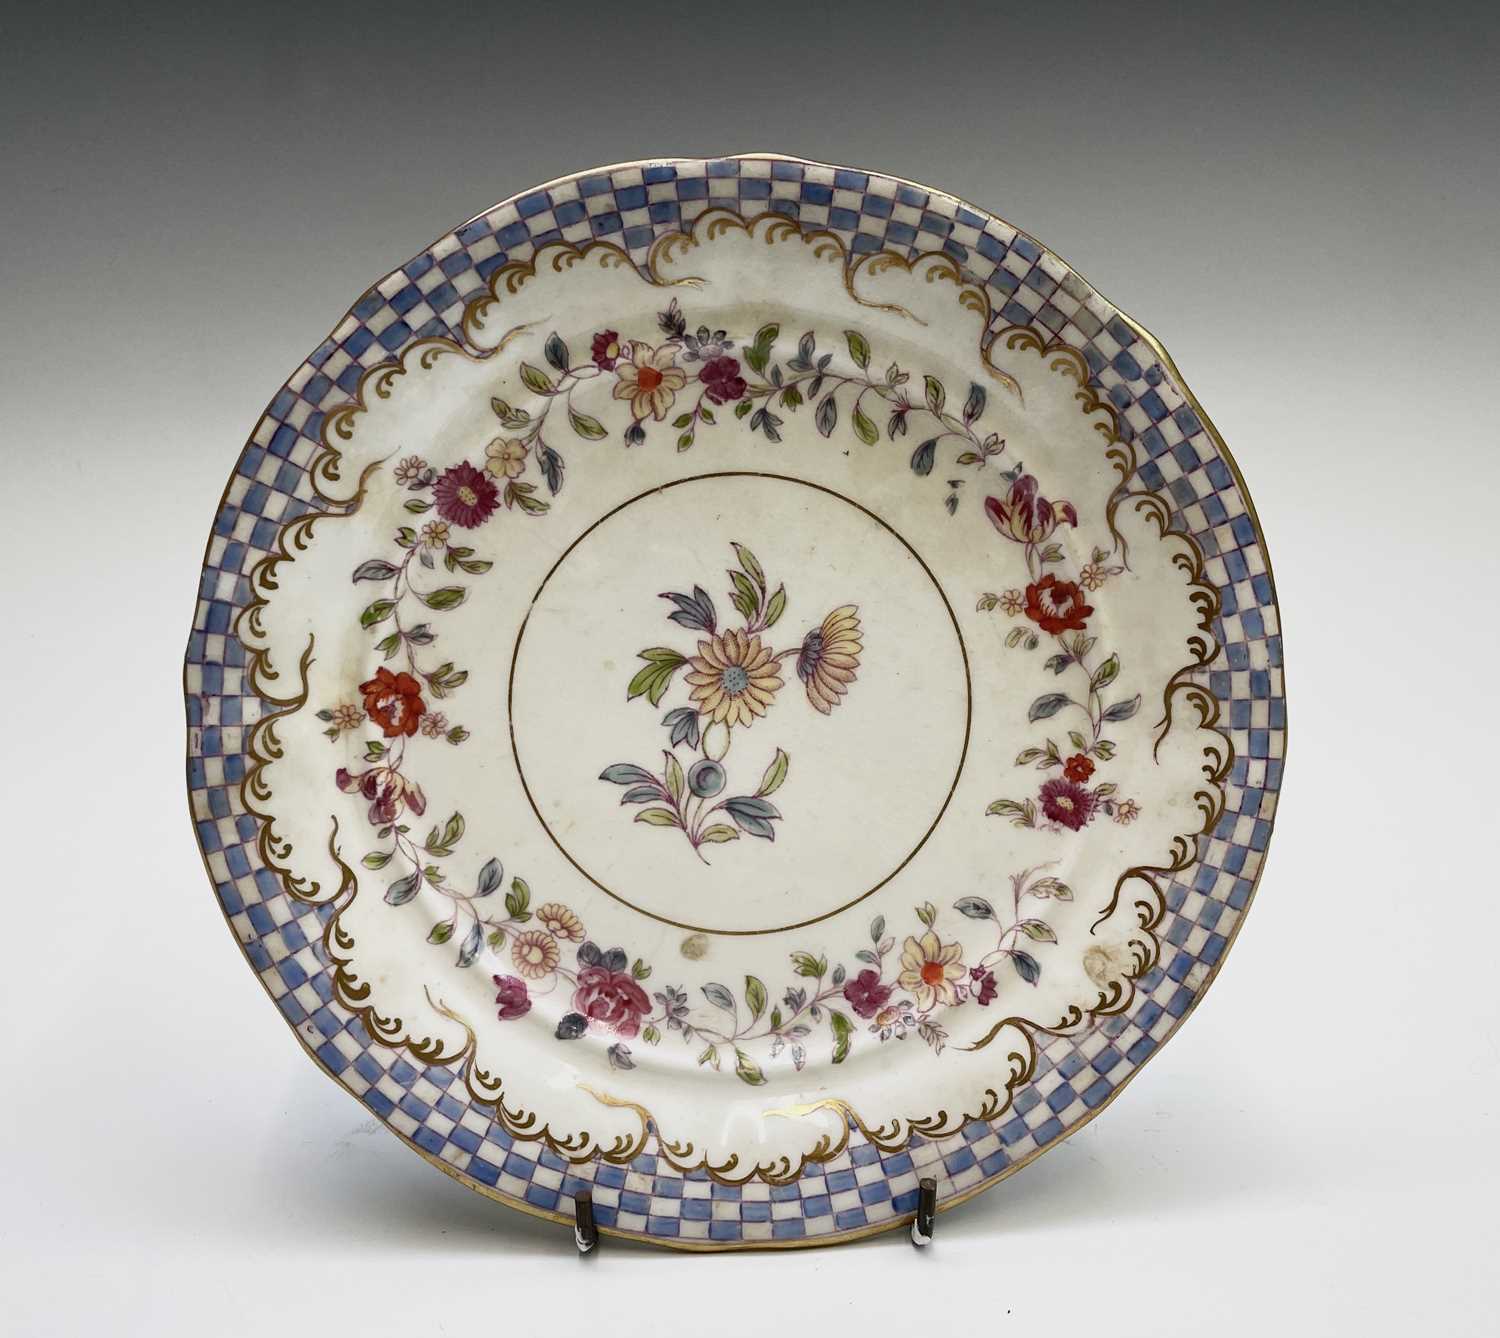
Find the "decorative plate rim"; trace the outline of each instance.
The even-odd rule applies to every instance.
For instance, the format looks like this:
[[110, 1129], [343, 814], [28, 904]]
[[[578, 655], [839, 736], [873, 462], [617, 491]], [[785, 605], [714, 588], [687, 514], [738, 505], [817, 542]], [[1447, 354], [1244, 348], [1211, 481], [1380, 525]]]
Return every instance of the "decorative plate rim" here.
[[[976, 206], [949, 192], [906, 178], [859, 168], [849, 168], [781, 153], [757, 152], [713, 158], [653, 157], [634, 159], [562, 175], [509, 196], [445, 233], [366, 289], [333, 326], [320, 347], [338, 338], [338, 331], [352, 319], [359, 321], [358, 309], [393, 278], [434, 253], [446, 242], [456, 238], [475, 223], [560, 186], [572, 185], [592, 179], [609, 178], [620, 172], [646, 172], [654, 168], [696, 167], [707, 181], [712, 165], [748, 162], [795, 165], [800, 168], [873, 179], [908, 188], [948, 203], [1031, 244], [1042, 256], [1048, 256], [1091, 292], [1155, 357], [1163, 375], [1198, 420], [1203, 433], [1227, 468], [1231, 483], [1238, 492], [1251, 528], [1251, 538], [1240, 547], [1259, 549], [1269, 594], [1256, 607], [1272, 609], [1277, 616], [1275, 629], [1263, 632], [1265, 639], [1282, 640], [1274, 570], [1256, 507], [1239, 465], [1222, 436], [1158, 338], [1139, 322], [1109, 301], [1082, 274], [1026, 232], [1013, 226], [993, 211]], [[1215, 958], [1193, 989], [1192, 995], [1165, 1033], [1124, 1074], [1101, 1100], [1037, 1146], [973, 1184], [956, 1189], [938, 1202], [939, 1212], [957, 1206], [1024, 1167], [1065, 1138], [1089, 1123], [1125, 1089], [1144, 1065], [1173, 1036], [1221, 971], [1224, 959], [1236, 941], [1260, 885], [1275, 821], [1274, 804], [1270, 815], [1258, 820], [1265, 828], [1257, 851], [1259, 859], [1242, 900], [1236, 906], [1237, 916]], [[190, 819], [194, 822], [201, 857], [225, 921], [270, 999], [278, 1001], [264, 970], [250, 956], [251, 942], [242, 941], [236, 932], [232, 912], [219, 892], [220, 883], [214, 872], [201, 827], [205, 816], [198, 808], [195, 798], [206, 782], [194, 783], [193, 764], [206, 756], [201, 747], [202, 722], [194, 720], [193, 704], [210, 695], [200, 689], [195, 692], [191, 679], [195, 666], [215, 664], [214, 659], [193, 659], [194, 644], [202, 631], [199, 625], [208, 598], [202, 590], [202, 579], [208, 572], [220, 573], [212, 560], [215, 541], [220, 537], [216, 523], [224, 514], [245, 459], [255, 445], [253, 433], [240, 452], [215, 508], [215, 522], [206, 541], [200, 566], [200, 587], [182, 675], [187, 717], [187, 788]], [[630, 1239], [645, 1240], [688, 1251], [795, 1248], [841, 1243], [891, 1230], [910, 1222], [914, 1211], [897, 1212], [886, 1220], [830, 1230], [823, 1234], [771, 1239], [687, 1239], [601, 1224], [601, 1233]], [[571, 1215], [553, 1208], [543, 1207], [490, 1185], [446, 1161], [416, 1141], [415, 1134], [408, 1134], [382, 1117], [381, 1122], [414, 1151], [454, 1179], [489, 1198], [533, 1216], [564, 1224], [572, 1221]], [[1282, 720], [1265, 731], [1278, 742], [1279, 751], [1266, 757], [1284, 767], [1286, 726], [1283, 658], [1278, 654], [1270, 664], [1282, 681], [1272, 699], [1281, 701]], [[293, 1020], [278, 1006], [298, 1042], [324, 1073], [340, 1087], [361, 1099], [322, 1058], [300, 1023]], [[424, 336], [412, 331], [407, 338], [386, 347], [386, 357], [361, 369], [366, 376], [373, 367], [399, 362], [401, 355]], [[257, 420], [257, 428], [275, 416], [275, 407], [310, 359], [303, 358]], [[719, 207], [728, 208], [748, 220], [742, 199], [732, 196], [728, 202], [700, 196], [704, 212]], [[453, 300], [461, 302], [460, 327], [470, 305], [488, 290], [488, 275], [484, 283]], [[513, 258], [520, 259], [536, 254], [541, 246], [562, 238], [558, 233], [544, 242], [527, 237]], [[680, 216], [663, 226], [652, 224], [653, 242], [672, 230], [691, 227]], [[1213, 633], [1217, 655], [1202, 667], [1205, 674], [1223, 657], [1226, 646], [1221, 633]], [[1281, 778], [1280, 773], [1259, 788], [1263, 794], [1273, 797], [1279, 793]], [[1238, 699], [1231, 694], [1222, 697], [1206, 685], [1204, 691], [1223, 707]], [[916, 244], [891, 251], [914, 259], [920, 252]], [[1194, 861], [1180, 872], [1186, 874], [1204, 864], [1201, 846]], [[990, 295], [996, 287], [991, 280], [972, 277]], [[244, 726], [244, 742], [238, 755], [246, 755], [252, 730]], [[224, 633], [226, 641], [239, 641], [231, 625]], [[1154, 494], [1164, 494], [1167, 484], [1147, 488]], [[241, 609], [245, 601], [237, 595], [227, 599]], [[1163, 496], [1171, 512], [1179, 512], [1179, 505]], [[1033, 324], [1032, 329], [1041, 328], [1048, 337], [1056, 338], [1056, 333]], [[1141, 460], [1137, 460], [1131, 476], [1139, 477]], [[307, 475], [315, 461], [309, 461], [299, 472]], [[1213, 835], [1212, 825], [1202, 834], [1205, 841]], [[1133, 443], [1139, 434], [1134, 429], [1126, 440]], [[1011, 1118], [1012, 1111], [1001, 1112], [1000, 1120]], [[1196, 541], [1197, 530], [1189, 528], [1186, 532]], [[1232, 749], [1233, 760], [1239, 761], [1239, 749]], [[247, 687], [241, 697], [256, 695]], [[233, 877], [254, 877], [254, 868], [246, 874]], [[321, 965], [325, 973], [333, 968], [326, 962]], [[278, 533], [289, 520], [277, 523]], [[253, 832], [244, 843], [254, 844]], [[1131, 1010], [1138, 1006], [1138, 1000], [1132, 999]], [[1089, 379], [1098, 386], [1097, 374]], [[805, 226], [793, 215], [800, 229]], [[1163, 935], [1163, 948], [1170, 946]], [[1225, 588], [1214, 582], [1216, 591]]]

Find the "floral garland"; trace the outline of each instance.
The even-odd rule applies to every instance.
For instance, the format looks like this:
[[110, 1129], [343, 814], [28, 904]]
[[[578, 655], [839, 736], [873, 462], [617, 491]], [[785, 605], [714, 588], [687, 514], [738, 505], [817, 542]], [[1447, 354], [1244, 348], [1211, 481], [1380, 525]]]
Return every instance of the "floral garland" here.
[[[825, 716], [841, 703], [857, 675], [863, 643], [857, 605], [836, 607], [794, 647], [777, 652], [761, 639], [780, 620], [788, 602], [784, 583], [772, 593], [763, 568], [747, 546], [733, 544], [739, 567], [727, 570], [733, 588], [728, 595], [744, 626], [721, 628], [713, 598], [698, 584], [688, 593], [664, 592], [660, 597], [675, 606], [668, 621], [704, 634], [692, 656], [665, 646], [652, 647], [637, 653], [646, 663], [629, 682], [626, 701], [644, 697], [654, 707], [659, 706], [678, 671], [684, 669], [691, 704], [669, 710], [661, 722], [670, 735], [660, 776], [633, 763], [614, 763], [598, 779], [626, 788], [620, 805], [649, 805], [636, 814], [635, 822], [680, 830], [705, 864], [701, 846], [738, 840], [741, 831], [773, 842], [781, 812], [768, 800], [788, 776], [789, 757], [778, 747], [755, 792], [719, 799], [729, 780], [723, 763], [736, 729], [746, 730], [767, 713], [782, 686], [781, 661], [792, 658], [810, 704]], [[685, 771], [674, 751], [681, 745], [700, 753]], [[726, 815], [734, 825], [713, 818]]]
[[1137, 818], [1141, 808], [1134, 799], [1120, 798], [1114, 782], [1088, 785], [1099, 764], [1113, 760], [1117, 745], [1105, 736], [1105, 726], [1134, 717], [1142, 703], [1140, 695], [1106, 702], [1103, 691], [1118, 679], [1122, 662], [1116, 652], [1096, 661], [1097, 637], [1089, 633], [1086, 623], [1095, 610], [1084, 599], [1126, 568], [1109, 564], [1110, 552], [1096, 546], [1075, 582], [1060, 575], [1065, 559], [1062, 545], [1050, 541], [1061, 523], [1077, 527], [1079, 514], [1070, 501], [1051, 502], [1040, 494], [1038, 481], [1018, 467], [1005, 475], [1011, 485], [1005, 498], [987, 497], [984, 511], [1000, 535], [1022, 546], [1029, 580], [1024, 590], [1010, 589], [1001, 594], [984, 593], [977, 602], [978, 611], [1000, 610], [1010, 617], [1024, 616], [1033, 628], [1018, 623], [1006, 637], [1007, 648], [1032, 651], [1041, 644], [1037, 629], [1052, 638], [1056, 649], [1045, 664], [1058, 677], [1070, 672], [1085, 685], [1075, 696], [1057, 690], [1037, 697], [1028, 708], [1028, 720], [1033, 723], [1073, 710], [1086, 717], [1086, 727], [1068, 730], [1069, 755], [1049, 735], [1041, 745], [1021, 750], [1015, 763], [1045, 772], [1060, 767], [1061, 774], [1043, 781], [1035, 798], [997, 799], [986, 808], [989, 815], [1009, 817], [1016, 827], [1078, 832], [1102, 813], [1125, 825]]
[[[676, 298], [656, 316], [658, 343], [625, 337], [615, 328], [602, 328], [591, 334], [588, 359], [575, 362], [567, 342], [554, 330], [543, 341], [543, 367], [523, 360], [518, 369], [523, 386], [542, 402], [534, 411], [493, 396], [491, 406], [504, 434], [486, 447], [485, 471], [505, 481], [503, 495], [493, 485], [480, 489], [472, 466], [455, 487], [466, 486], [478, 496], [485, 518], [502, 501], [529, 514], [543, 514], [551, 505], [523, 475], [534, 465], [551, 496], [561, 492], [566, 460], [548, 434], [558, 405], [575, 435], [593, 442], [613, 435], [604, 422], [573, 405], [573, 395], [581, 385], [601, 377], [613, 377], [611, 398], [628, 406], [628, 419], [618, 434], [628, 448], [645, 444], [651, 426], [670, 420], [678, 452], [691, 450], [701, 430], [718, 425], [718, 411], [732, 404], [732, 415], [771, 442], [780, 442], [786, 414], [812, 404], [815, 428], [824, 437], [832, 437], [845, 411], [856, 438], [872, 447], [882, 438], [876, 415], [885, 414], [884, 433], [890, 441], [908, 435], [913, 420], [928, 420], [931, 433], [914, 448], [908, 465], [920, 477], [933, 473], [940, 444], [951, 439], [960, 445], [955, 464], [980, 469], [1005, 451], [1005, 440], [976, 428], [989, 402], [985, 387], [972, 382], [957, 413], [949, 409], [947, 387], [939, 377], [924, 374], [920, 398], [915, 398], [911, 375], [892, 361], [883, 374], [871, 374], [873, 351], [864, 334], [845, 329], [842, 340], [855, 369], [848, 376], [832, 368], [834, 354], [820, 351], [817, 332], [804, 331], [790, 356], [776, 357], [782, 326], [773, 322], [760, 326], [749, 339], [701, 324], [693, 333]], [[949, 479], [944, 504], [951, 515], [956, 512], [963, 480]], [[525, 331], [524, 325], [508, 332], [501, 345]]]
[[[337, 787], [365, 798], [378, 845], [361, 858], [367, 870], [400, 869], [384, 891], [387, 904], [405, 906], [424, 885], [448, 904], [426, 937], [435, 946], [458, 942], [457, 967], [472, 968], [485, 948], [512, 968], [493, 975], [498, 1020], [526, 1017], [537, 1000], [562, 989], [568, 1000], [554, 1033], [561, 1042], [604, 1033], [612, 1066], [635, 1067], [629, 1040], [657, 1046], [670, 1031], [698, 1049], [697, 1062], [756, 1086], [768, 1080], [751, 1050], [804, 1067], [813, 1030], [827, 1024], [831, 1063], [846, 1060], [860, 1026], [880, 1044], [915, 1034], [940, 1053], [949, 1038], [937, 1015], [966, 1002], [987, 1008], [999, 993], [995, 972], [1005, 965], [1033, 987], [1044, 970], [1036, 949], [1058, 942], [1052, 927], [1030, 904], [1072, 900], [1069, 886], [1033, 867], [1011, 876], [1008, 909], [972, 895], [953, 903], [959, 916], [994, 925], [994, 945], [969, 963], [962, 943], [941, 937], [931, 901], [914, 909], [918, 927], [898, 944], [877, 915], [851, 969], [804, 950], [790, 953], [792, 979], [775, 1001], [762, 980], [747, 975], [739, 992], [711, 981], [696, 1006], [674, 985], [646, 994], [653, 967], [619, 947], [599, 947], [571, 907], [553, 900], [534, 908], [528, 882], [512, 877], [497, 911], [488, 900], [506, 884], [499, 858], [484, 862], [472, 888], [453, 885], [438, 861], [451, 858], [466, 832], [460, 811], [418, 840], [407, 818], [426, 814], [426, 794], [407, 768], [407, 746], [416, 736], [460, 745], [469, 733], [431, 705], [461, 687], [469, 673], [431, 651], [439, 636], [414, 606], [440, 614], [462, 606], [469, 594], [464, 584], [429, 584], [419, 572], [482, 575], [493, 566], [455, 538], [455, 531], [480, 529], [504, 508], [540, 517], [551, 505], [523, 475], [534, 465], [551, 496], [563, 488], [566, 461], [546, 435], [559, 403], [575, 435], [599, 441], [610, 431], [571, 402], [582, 382], [612, 374], [612, 398], [629, 406], [623, 444], [638, 446], [684, 397], [693, 402], [672, 419], [677, 451], [687, 451], [723, 406], [774, 443], [787, 413], [813, 402], [815, 428], [829, 438], [841, 418], [839, 395], [852, 390], [847, 419], [859, 440], [873, 446], [882, 436], [865, 403], [883, 403], [887, 439], [905, 436], [913, 419], [926, 417], [934, 428], [909, 457], [914, 474], [929, 476], [945, 438], [962, 443], [954, 463], [981, 469], [1005, 451], [1005, 441], [975, 428], [988, 403], [984, 388], [973, 383], [956, 415], [939, 378], [924, 375], [920, 402], [906, 390], [912, 378], [895, 363], [872, 377], [870, 344], [855, 330], [843, 334], [856, 374], [838, 374], [810, 331], [784, 361], [774, 358], [780, 326], [764, 324], [748, 343], [702, 325], [692, 334], [675, 299], [657, 318], [663, 341], [655, 345], [604, 328], [591, 336], [589, 361], [577, 364], [555, 331], [542, 346], [549, 372], [523, 361], [520, 379], [543, 403], [535, 413], [494, 396], [490, 404], [503, 432], [486, 446], [482, 466], [463, 460], [440, 472], [414, 454], [392, 466], [408, 513], [437, 517], [396, 531], [394, 555], [360, 562], [351, 579], [386, 587], [359, 615], [386, 662], [358, 686], [360, 698], [318, 711], [331, 740], [369, 724], [380, 732], [365, 742], [366, 771], [336, 770]], [[694, 849], [751, 835], [772, 841], [781, 815], [768, 798], [785, 781], [790, 759], [778, 748], [754, 792], [710, 803], [728, 786], [722, 762], [733, 730], [762, 719], [781, 685], [780, 661], [793, 658], [809, 702], [825, 715], [841, 702], [856, 678], [863, 641], [856, 606], [836, 608], [794, 646], [777, 652], [762, 639], [786, 611], [785, 585], [772, 589], [754, 553], [737, 543], [729, 597], [744, 625], [725, 629], [704, 587], [666, 593], [672, 623], [703, 634], [695, 654], [650, 647], [626, 694], [658, 706], [682, 669], [689, 700], [662, 717], [670, 739], [660, 775], [626, 762], [607, 767], [600, 779], [625, 787], [622, 804], [645, 805], [636, 821], [681, 830]], [[1021, 753], [1016, 764], [1063, 769], [1032, 800], [997, 800], [987, 809], [1022, 826], [1077, 831], [1101, 812], [1128, 823], [1140, 810], [1108, 783], [1085, 789], [1099, 763], [1115, 756], [1103, 726], [1133, 716], [1141, 697], [1106, 703], [1100, 693], [1120, 674], [1117, 654], [1096, 662], [1084, 596], [1124, 569], [1097, 547], [1075, 581], [1063, 579], [1061, 546], [1049, 541], [1060, 523], [1078, 525], [1074, 506], [1041, 498], [1036, 480], [1017, 467], [1004, 473], [1010, 492], [984, 504], [999, 533], [1024, 546], [1027, 587], [981, 597], [978, 607], [1028, 619], [1006, 637], [1008, 647], [1035, 650], [1046, 633], [1058, 647], [1046, 664], [1057, 675], [1073, 669], [1087, 677], [1087, 692], [1044, 694], [1029, 709], [1033, 723], [1076, 708], [1089, 725], [1069, 732], [1069, 757], [1050, 739]], [[1115, 969], [1095, 947], [1084, 963], [1092, 978]], [[956, 513], [962, 481], [951, 479], [944, 506]], [[682, 745], [702, 755], [685, 769], [675, 755]]]

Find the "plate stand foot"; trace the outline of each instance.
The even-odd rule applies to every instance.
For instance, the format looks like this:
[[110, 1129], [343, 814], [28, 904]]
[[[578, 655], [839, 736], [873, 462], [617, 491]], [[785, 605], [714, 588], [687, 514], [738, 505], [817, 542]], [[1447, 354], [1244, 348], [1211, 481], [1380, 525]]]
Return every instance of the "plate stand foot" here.
[[591, 1196], [586, 1192], [582, 1192], [574, 1198], [575, 1217], [574, 1228], [575, 1244], [580, 1255], [585, 1255], [593, 1251], [599, 1243], [599, 1233], [594, 1218]]
[[911, 1227], [911, 1238], [914, 1246], [923, 1247], [932, 1244], [936, 1212], [936, 1180], [932, 1178], [923, 1178], [919, 1183], [919, 1195], [915, 1218]]

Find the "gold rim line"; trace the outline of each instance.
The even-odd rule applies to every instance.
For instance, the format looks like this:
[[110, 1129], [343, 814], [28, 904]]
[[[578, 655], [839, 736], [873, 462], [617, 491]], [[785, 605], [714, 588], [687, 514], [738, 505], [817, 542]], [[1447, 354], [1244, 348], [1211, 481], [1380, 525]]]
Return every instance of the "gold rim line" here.
[[[766, 160], [853, 171], [903, 184], [952, 201], [1024, 237], [1064, 265], [1152, 349], [1177, 389], [1200, 419], [1205, 432], [1227, 464], [1250, 519], [1263, 560], [1277, 618], [1277, 636], [1284, 641], [1274, 568], [1256, 505], [1231, 449], [1159, 339], [1149, 329], [1109, 300], [1083, 274], [1034, 237], [991, 210], [914, 179], [779, 153], [758, 152], [723, 156], [722, 160]], [[1089, 1124], [1110, 1106], [1178, 1031], [1217, 978], [1241, 932], [1263, 879], [1276, 813], [1269, 817], [1267, 838], [1245, 902], [1218, 960], [1210, 967], [1184, 1011], [1148, 1055], [1126, 1075], [1098, 1107], [1085, 1112], [1076, 1123], [987, 1180], [938, 1202], [938, 1213], [959, 1206], [1018, 1171]], [[908, 1213], [885, 1222], [818, 1237], [789, 1240], [714, 1242], [661, 1237], [615, 1227], [599, 1227], [602, 1234], [687, 1252], [713, 1253], [756, 1249], [816, 1248], [865, 1238], [908, 1225], [915, 1217]], [[380, 1125], [449, 1176], [475, 1192], [528, 1215], [566, 1225], [573, 1221], [568, 1215], [532, 1205], [487, 1186], [431, 1154], [383, 1120]], [[233, 922], [217, 892], [217, 882], [202, 843], [196, 839], [198, 816], [194, 810], [191, 776], [193, 723], [186, 707], [194, 695], [187, 680], [192, 664], [185, 655], [182, 669], [186, 749], [184, 775], [188, 813], [203, 866], [222, 916], [243, 956], [245, 947], [234, 932]], [[589, 176], [629, 168], [715, 161], [711, 158], [653, 157], [625, 161], [566, 174], [507, 196], [472, 216], [463, 226], [515, 202], [524, 195]], [[288, 1020], [276, 1010], [318, 1069], [348, 1095], [360, 1098], [323, 1064], [295, 1024]], [[246, 441], [220, 494], [214, 515], [221, 515], [251, 441]], [[329, 337], [349, 318], [370, 287], [365, 289], [330, 328]], [[407, 260], [408, 264], [460, 229], [450, 228]], [[211, 527], [200, 560], [200, 573], [207, 565], [216, 536]], [[197, 632], [196, 621], [200, 597], [195, 590], [189, 642]], [[252, 973], [274, 1005], [276, 997], [252, 963]], [[1285, 721], [1279, 729], [1283, 769], [1289, 728]], [[257, 425], [267, 418], [280, 386], [255, 421]], [[1282, 697], [1285, 702], [1285, 671], [1283, 654]], [[302, 358], [292, 374], [306, 363]]]
[[[966, 764], [972, 729], [973, 705], [972, 672], [966, 644], [953, 605], [926, 561], [894, 527], [863, 505], [836, 490], [808, 480], [773, 472], [746, 470], [727, 470], [687, 476], [642, 490], [594, 520], [563, 551], [543, 577], [528, 605], [515, 638], [507, 682], [506, 707], [512, 754], [524, 794], [540, 826], [565, 859], [588, 882], [620, 904], [655, 921], [681, 930], [727, 937], [750, 937], [789, 932], [822, 922], [859, 904], [896, 878], [919, 854], [946, 815]], [[854, 508], [892, 535], [919, 565], [940, 598], [955, 633], [963, 667], [965, 694], [964, 727], [958, 761], [950, 784], [936, 814], [917, 843], [893, 869], [868, 889], [827, 912], [795, 923], [764, 929], [721, 929], [679, 921], [649, 911], [603, 884], [578, 862], [555, 835], [532, 794], [519, 753], [515, 727], [514, 688], [521, 645], [533, 611], [552, 577], [581, 543], [608, 521], [639, 501], [686, 484], [729, 478], [758, 478], [800, 485], [830, 496]]]

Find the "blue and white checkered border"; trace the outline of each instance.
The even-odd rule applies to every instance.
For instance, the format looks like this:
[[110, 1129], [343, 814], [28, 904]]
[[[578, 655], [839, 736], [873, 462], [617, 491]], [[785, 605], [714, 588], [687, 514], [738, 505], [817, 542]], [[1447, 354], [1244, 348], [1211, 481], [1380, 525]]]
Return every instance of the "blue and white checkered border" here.
[[[914, 1213], [919, 1178], [935, 1176], [942, 1207], [993, 1183], [1089, 1120], [1172, 1033], [1212, 980], [1252, 897], [1268, 843], [1281, 779], [1285, 724], [1279, 620], [1265, 548], [1237, 473], [1176, 375], [1135, 327], [1056, 257], [1005, 222], [945, 195], [890, 177], [767, 155], [627, 164], [569, 177], [511, 199], [449, 234], [371, 288], [278, 392], [243, 450], [215, 518], [204, 561], [185, 670], [190, 801], [205, 861], [231, 929], [273, 1000], [319, 1064], [394, 1132], [468, 1185], [521, 1209], [572, 1220], [572, 1196], [587, 1187], [602, 1229], [667, 1244], [702, 1248], [830, 1242], [896, 1225]], [[1198, 844], [1198, 860], [1169, 884], [1159, 965], [1141, 979], [1130, 1011], [1042, 1047], [1034, 1076], [999, 1119], [884, 1155], [855, 1131], [845, 1152], [786, 1186], [725, 1186], [643, 1154], [629, 1165], [569, 1164], [537, 1143], [511, 1139], [447, 1067], [423, 1067], [370, 1039], [358, 1019], [336, 1004], [320, 937], [327, 912], [290, 899], [256, 854], [257, 823], [239, 804], [247, 731], [269, 708], [245, 683], [245, 652], [231, 628], [251, 594], [247, 577], [285, 523], [315, 506], [308, 476], [325, 412], [352, 396], [362, 373], [423, 336], [458, 336], [462, 309], [501, 264], [528, 258], [546, 242], [608, 239], [642, 264], [653, 241], [711, 208], [728, 208], [748, 217], [770, 210], [838, 235], [855, 254], [885, 249], [909, 257], [941, 248], [989, 290], [1000, 324], [1027, 325], [1078, 348], [1140, 453], [1139, 478], [1168, 499], [1207, 557], [1207, 575], [1221, 591], [1220, 655], [1205, 675], [1236, 751], [1223, 818]]]

